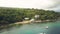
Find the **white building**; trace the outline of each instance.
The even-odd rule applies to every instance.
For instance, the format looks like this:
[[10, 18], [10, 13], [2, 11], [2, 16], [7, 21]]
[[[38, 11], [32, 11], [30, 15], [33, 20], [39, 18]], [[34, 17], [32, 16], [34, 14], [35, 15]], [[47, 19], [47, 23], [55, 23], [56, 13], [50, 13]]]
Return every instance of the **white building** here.
[[35, 20], [36, 19], [32, 19], [29, 21], [33, 23]]
[[24, 18], [25, 20], [29, 20], [29, 18]]
[[39, 15], [36, 15], [33, 17], [38, 18], [39, 18]]

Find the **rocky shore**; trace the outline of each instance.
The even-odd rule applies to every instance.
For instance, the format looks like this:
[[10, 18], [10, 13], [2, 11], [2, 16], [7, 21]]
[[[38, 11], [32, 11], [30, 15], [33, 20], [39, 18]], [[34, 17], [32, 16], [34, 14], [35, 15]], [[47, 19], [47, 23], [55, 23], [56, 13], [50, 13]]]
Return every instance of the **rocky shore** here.
[[27, 20], [28, 21], [17, 22], [13, 24], [25, 24], [34, 23], [38, 23], [47, 22], [51, 22], [56, 20], [37, 20], [33, 21]]

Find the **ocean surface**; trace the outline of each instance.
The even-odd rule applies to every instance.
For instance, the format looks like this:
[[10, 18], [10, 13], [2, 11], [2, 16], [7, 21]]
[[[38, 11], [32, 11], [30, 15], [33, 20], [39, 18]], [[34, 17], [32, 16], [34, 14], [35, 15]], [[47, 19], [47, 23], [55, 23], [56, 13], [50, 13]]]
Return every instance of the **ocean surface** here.
[[[0, 34], [39, 34], [43, 33], [48, 34], [60, 34], [60, 21], [55, 21], [57, 22], [52, 22], [44, 23], [40, 23], [30, 24], [26, 24], [19, 26], [10, 28], [5, 30], [4, 28], [4, 30], [0, 32]], [[48, 29], [46, 29], [46, 26], [48, 26]]]

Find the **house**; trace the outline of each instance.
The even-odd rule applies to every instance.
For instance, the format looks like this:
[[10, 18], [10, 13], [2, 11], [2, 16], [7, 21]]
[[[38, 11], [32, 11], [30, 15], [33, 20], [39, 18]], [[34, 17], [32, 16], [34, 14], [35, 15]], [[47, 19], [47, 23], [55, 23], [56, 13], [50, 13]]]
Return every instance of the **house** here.
[[29, 20], [29, 18], [24, 18], [24, 20]]
[[39, 18], [39, 15], [36, 15], [33, 17], [38, 18]]

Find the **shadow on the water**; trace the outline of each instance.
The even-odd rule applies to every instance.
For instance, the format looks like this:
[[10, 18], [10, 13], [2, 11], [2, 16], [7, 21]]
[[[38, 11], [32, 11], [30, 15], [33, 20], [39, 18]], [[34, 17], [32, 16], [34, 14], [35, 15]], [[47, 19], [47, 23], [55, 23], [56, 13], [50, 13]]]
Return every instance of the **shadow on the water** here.
[[9, 26], [2, 28], [0, 28], [0, 33], [4, 32], [5, 31], [9, 31], [16, 28], [20, 28], [22, 25], [20, 23], [19, 25], [15, 25]]
[[56, 26], [58, 25], [51, 27], [48, 32], [47, 34], [60, 34], [60, 26]]

